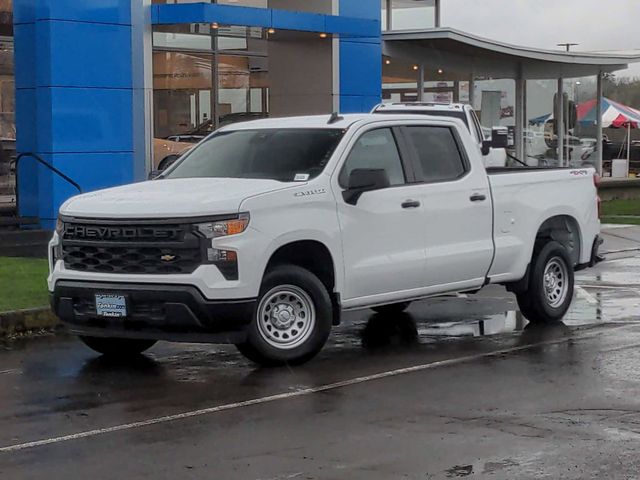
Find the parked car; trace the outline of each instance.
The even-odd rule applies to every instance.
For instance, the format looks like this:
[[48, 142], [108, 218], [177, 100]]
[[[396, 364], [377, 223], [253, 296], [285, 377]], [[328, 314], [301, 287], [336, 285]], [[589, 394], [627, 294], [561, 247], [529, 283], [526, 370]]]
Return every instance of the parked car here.
[[193, 147], [193, 142], [185, 142], [177, 140], [172, 140], [170, 136], [168, 139], [161, 139], [155, 138], [153, 146], [154, 150], [154, 170], [162, 171], [165, 170], [175, 162], [182, 155]]
[[505, 139], [498, 146], [491, 149], [483, 156], [485, 167], [503, 167], [507, 165], [507, 158], [506, 149], [508, 141], [508, 131], [506, 127], [495, 127], [485, 134], [487, 128], [482, 126], [473, 108], [469, 104], [455, 103], [409, 103], [388, 103], [380, 104], [373, 108], [372, 113], [385, 114], [406, 114], [410, 113], [433, 116], [442, 116], [460, 119], [465, 125], [478, 146], [482, 148], [485, 141], [490, 140], [495, 131]]
[[320, 351], [344, 310], [369, 308], [395, 315], [417, 299], [457, 292], [476, 292], [488, 284], [502, 284], [515, 293], [522, 313], [533, 323], [560, 320], [573, 300], [574, 272], [595, 262], [600, 230], [594, 169], [485, 168], [480, 149], [465, 123], [454, 117], [380, 114], [269, 119], [227, 126], [204, 140], [155, 180], [76, 196], [64, 203], [50, 247], [49, 287], [54, 312], [90, 347], [100, 353], [117, 356], [142, 352], [159, 340], [233, 343], [248, 358], [264, 365], [303, 363]]

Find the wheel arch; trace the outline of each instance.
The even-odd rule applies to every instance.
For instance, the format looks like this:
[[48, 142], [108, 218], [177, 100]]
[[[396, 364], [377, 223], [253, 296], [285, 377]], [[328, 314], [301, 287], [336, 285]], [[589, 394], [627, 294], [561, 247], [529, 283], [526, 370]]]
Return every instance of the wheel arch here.
[[506, 283], [507, 290], [514, 293], [525, 291], [529, 288], [529, 281], [531, 266], [531, 262], [539, 248], [550, 241], [556, 241], [566, 248], [574, 268], [580, 264], [580, 260], [582, 248], [582, 233], [578, 221], [574, 216], [566, 214], [559, 214], [548, 217], [544, 220], [540, 221], [534, 237], [529, 254], [529, 258], [524, 276], [520, 280], [512, 282]]
[[569, 254], [573, 267], [577, 266], [580, 262], [582, 246], [582, 234], [579, 223], [576, 218], [571, 215], [564, 214], [552, 216], [542, 222], [537, 230], [532, 255], [535, 253], [535, 246], [545, 240], [548, 241], [554, 240], [563, 245]]
[[277, 247], [272, 253], [264, 268], [263, 277], [272, 268], [278, 265], [291, 264], [307, 269], [319, 278], [326, 288], [332, 300], [334, 314], [333, 323], [337, 326], [340, 322], [340, 301], [339, 290], [341, 282], [339, 275], [338, 265], [329, 247], [324, 243], [318, 240], [305, 239], [290, 241]]

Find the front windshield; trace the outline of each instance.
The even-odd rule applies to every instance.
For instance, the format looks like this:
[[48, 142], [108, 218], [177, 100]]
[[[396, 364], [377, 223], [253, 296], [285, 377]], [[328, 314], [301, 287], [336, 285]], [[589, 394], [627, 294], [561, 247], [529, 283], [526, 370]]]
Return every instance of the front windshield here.
[[316, 177], [323, 171], [344, 133], [342, 129], [257, 129], [220, 132], [205, 140], [163, 175], [163, 178], [237, 178], [270, 179], [284, 182], [303, 181]]

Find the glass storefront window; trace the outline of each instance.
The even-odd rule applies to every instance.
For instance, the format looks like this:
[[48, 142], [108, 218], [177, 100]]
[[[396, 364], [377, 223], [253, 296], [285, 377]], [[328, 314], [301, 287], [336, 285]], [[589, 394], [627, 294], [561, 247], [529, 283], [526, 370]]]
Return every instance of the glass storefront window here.
[[391, 30], [406, 30], [431, 28], [435, 27], [435, 0], [391, 0], [392, 14], [391, 27], [386, 27]]
[[[332, 42], [315, 34], [283, 30], [269, 33], [268, 29], [232, 25], [188, 24], [184, 25], [163, 25], [154, 27], [153, 77], [154, 81], [154, 157], [156, 166], [189, 148], [184, 144], [197, 142], [216, 129], [233, 123], [263, 118], [271, 114], [277, 116], [331, 112], [333, 104]], [[298, 65], [297, 69], [290, 69], [291, 64]]]

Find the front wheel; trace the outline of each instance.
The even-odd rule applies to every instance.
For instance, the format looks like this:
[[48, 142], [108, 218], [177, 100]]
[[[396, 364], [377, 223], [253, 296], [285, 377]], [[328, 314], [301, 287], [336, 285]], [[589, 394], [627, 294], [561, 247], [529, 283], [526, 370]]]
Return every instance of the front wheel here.
[[532, 323], [548, 323], [560, 320], [566, 313], [572, 301], [574, 288], [574, 272], [568, 252], [562, 244], [554, 241], [550, 241], [539, 248], [534, 254], [531, 265], [528, 291], [517, 293], [517, 301], [523, 315]]
[[138, 355], [152, 347], [156, 342], [155, 340], [137, 339], [111, 338], [80, 336], [80, 340], [93, 350], [106, 356], [113, 357], [126, 357]]
[[275, 366], [287, 364], [295, 365], [305, 363], [314, 357], [322, 348], [326, 342], [330, 333], [332, 321], [332, 304], [328, 291], [322, 282], [311, 271], [292, 265], [283, 265], [274, 268], [267, 272], [262, 284], [256, 312], [249, 328], [246, 342], [236, 345], [239, 351], [250, 360], [264, 366]]

